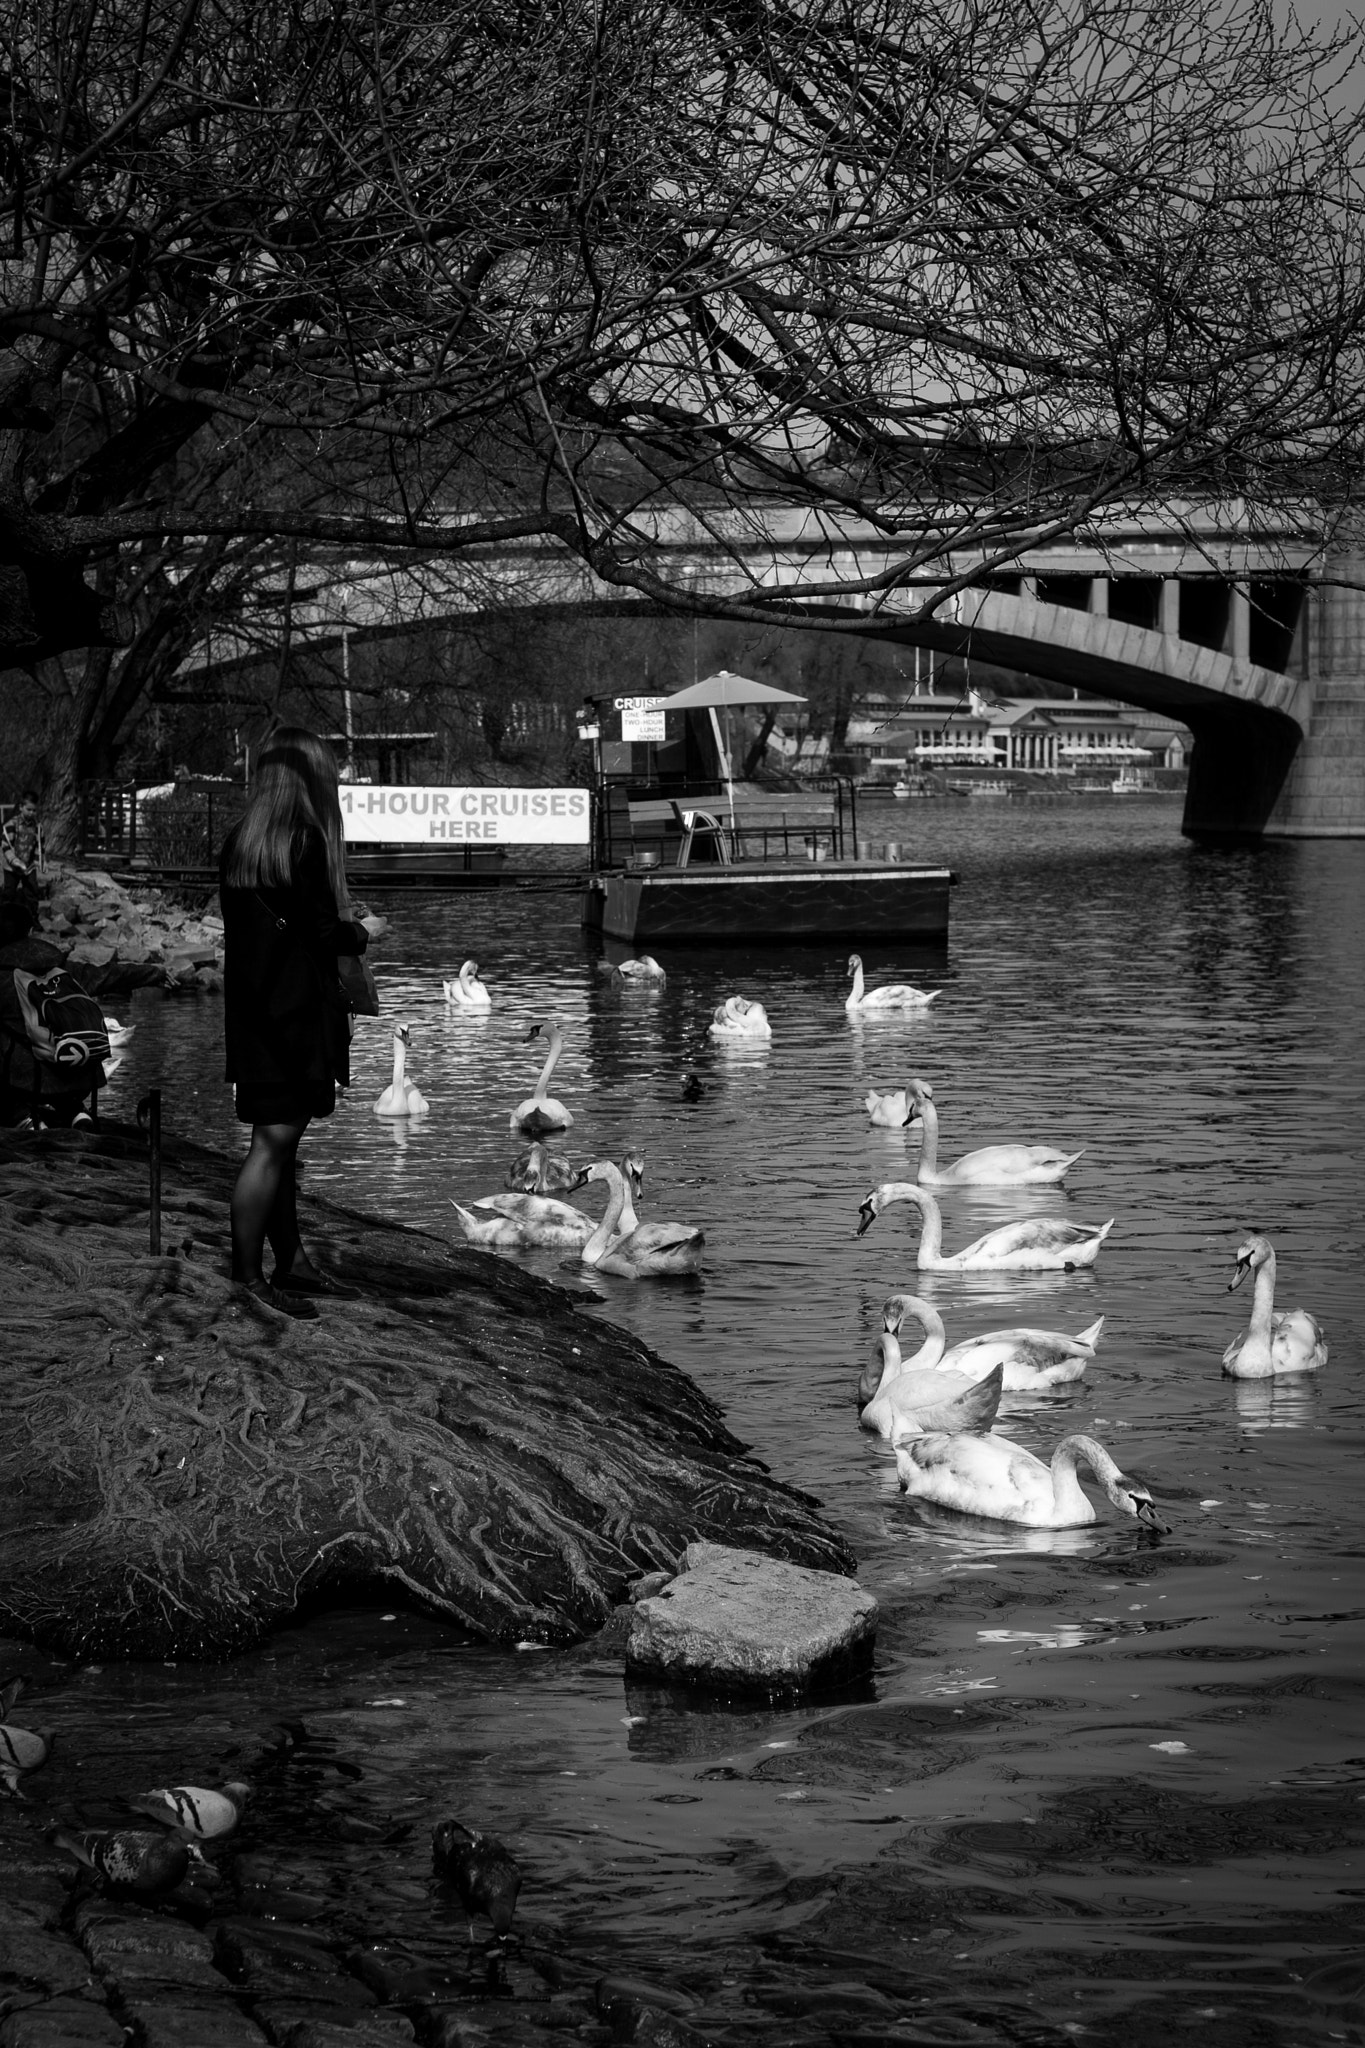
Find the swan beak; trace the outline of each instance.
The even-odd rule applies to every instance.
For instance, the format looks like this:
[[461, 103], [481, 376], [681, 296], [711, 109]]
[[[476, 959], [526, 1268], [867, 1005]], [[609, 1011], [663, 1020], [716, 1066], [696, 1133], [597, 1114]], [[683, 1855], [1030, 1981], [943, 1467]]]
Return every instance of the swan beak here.
[[578, 1170], [567, 1191], [572, 1192], [577, 1190], [588, 1184], [589, 1176], [587, 1169], [583, 1168]]
[[528, 1042], [539, 1034], [541, 1028], [539, 1024], [533, 1024], [526, 1033], [522, 1042]]
[[1228, 1285], [1227, 1291], [1231, 1292], [1236, 1290], [1251, 1269], [1251, 1259], [1239, 1259], [1237, 1262], [1235, 1275], [1233, 1279]]
[[1137, 1517], [1142, 1524], [1158, 1533], [1167, 1534], [1171, 1533], [1171, 1526], [1160, 1518], [1150, 1498], [1134, 1497], [1135, 1512]]
[[855, 1232], [855, 1237], [860, 1237], [869, 1229], [876, 1218], [877, 1211], [870, 1198], [860, 1205], [858, 1222]]

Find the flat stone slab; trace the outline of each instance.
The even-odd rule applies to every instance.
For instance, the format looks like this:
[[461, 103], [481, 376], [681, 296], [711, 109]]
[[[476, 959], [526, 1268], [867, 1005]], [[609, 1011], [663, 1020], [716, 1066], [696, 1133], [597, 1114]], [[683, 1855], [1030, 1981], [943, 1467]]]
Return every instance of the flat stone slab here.
[[849, 1577], [790, 1564], [763, 1555], [709, 1542], [689, 1544], [682, 1573], [634, 1607], [626, 1655], [627, 1678], [702, 1688], [715, 1692], [787, 1697], [871, 1666], [877, 1614], [877, 1600]]

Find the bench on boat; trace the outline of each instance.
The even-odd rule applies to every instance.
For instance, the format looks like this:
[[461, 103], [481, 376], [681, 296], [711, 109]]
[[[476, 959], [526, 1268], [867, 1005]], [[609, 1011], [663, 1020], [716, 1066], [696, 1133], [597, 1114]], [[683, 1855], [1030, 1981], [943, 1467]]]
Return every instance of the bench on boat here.
[[689, 865], [695, 856], [727, 863], [747, 859], [796, 858], [840, 851], [841, 831], [837, 800], [827, 793], [770, 791], [735, 787], [732, 809], [729, 797], [633, 800], [626, 804], [631, 852], [655, 852], [661, 864]]

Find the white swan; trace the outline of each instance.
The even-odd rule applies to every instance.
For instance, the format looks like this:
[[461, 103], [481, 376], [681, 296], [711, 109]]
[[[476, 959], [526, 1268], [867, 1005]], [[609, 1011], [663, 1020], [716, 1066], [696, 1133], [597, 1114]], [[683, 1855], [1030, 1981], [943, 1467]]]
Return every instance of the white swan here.
[[523, 1193], [546, 1194], [569, 1189], [576, 1181], [577, 1169], [568, 1157], [553, 1155], [541, 1141], [535, 1140], [526, 1152], [517, 1156], [510, 1165], [506, 1178], [506, 1187]]
[[1067, 1528], [1088, 1525], [1097, 1519], [1096, 1509], [1079, 1484], [1077, 1465], [1086, 1464], [1112, 1504], [1147, 1527], [1168, 1534], [1170, 1526], [1160, 1519], [1145, 1483], [1124, 1473], [1097, 1440], [1077, 1433], [1060, 1441], [1048, 1465], [1021, 1446], [999, 1436], [929, 1434], [896, 1446], [896, 1464], [901, 1487], [909, 1496], [966, 1514], [1038, 1528]]
[[1276, 1257], [1267, 1237], [1254, 1233], [1238, 1248], [1236, 1272], [1228, 1291], [1235, 1290], [1250, 1271], [1256, 1274], [1250, 1327], [1226, 1348], [1222, 1361], [1224, 1374], [1245, 1379], [1322, 1369], [1328, 1361], [1328, 1348], [1317, 1320], [1304, 1309], [1274, 1311]]
[[853, 978], [853, 986], [844, 1006], [847, 1012], [870, 1012], [926, 1008], [940, 991], [923, 992], [908, 984], [891, 984], [865, 992], [863, 961], [856, 953], [849, 956], [848, 972]]
[[[943, 1347], [943, 1323], [930, 1305], [912, 1296], [892, 1296], [883, 1307], [883, 1332], [877, 1343], [872, 1367], [865, 1370], [860, 1383], [860, 1426], [891, 1440], [926, 1431], [956, 1432], [988, 1429], [995, 1417], [1002, 1391], [1002, 1367], [978, 1381], [935, 1368]], [[897, 1333], [906, 1312], [916, 1315], [926, 1330], [925, 1342], [909, 1360], [902, 1359]]]
[[865, 1098], [865, 1108], [870, 1121], [875, 1126], [898, 1129], [908, 1125], [911, 1115], [911, 1099], [906, 1089], [885, 1092], [869, 1091]]
[[372, 1105], [373, 1113], [386, 1117], [403, 1117], [428, 1111], [429, 1104], [416, 1085], [405, 1077], [405, 1055], [410, 1042], [410, 1029], [404, 1024], [398, 1024], [393, 1033], [394, 1055], [392, 1080]]
[[478, 1199], [469, 1209], [452, 1200], [464, 1238], [473, 1243], [510, 1249], [542, 1245], [580, 1248], [587, 1243], [595, 1227], [592, 1218], [569, 1204], [542, 1195], [505, 1193]]
[[771, 1040], [772, 1030], [762, 1003], [735, 995], [716, 1007], [708, 1030], [711, 1037]]
[[856, 1235], [863, 1235], [886, 1205], [908, 1200], [920, 1210], [922, 1221], [917, 1263], [920, 1270], [1006, 1269], [1015, 1270], [1069, 1270], [1092, 1265], [1113, 1225], [1113, 1218], [1101, 1226], [1077, 1224], [1060, 1218], [1036, 1217], [993, 1229], [954, 1254], [945, 1255], [941, 1249], [941, 1212], [933, 1195], [913, 1183], [887, 1182], [874, 1189], [860, 1206]]
[[570, 1128], [574, 1121], [573, 1114], [562, 1103], [548, 1096], [549, 1081], [564, 1046], [564, 1036], [558, 1019], [552, 1018], [546, 1023], [533, 1023], [526, 1035], [526, 1043], [544, 1030], [549, 1042], [549, 1052], [532, 1095], [524, 1100], [510, 1114], [510, 1128], [513, 1133], [524, 1133], [534, 1136]]
[[476, 1010], [487, 1010], [491, 1008], [491, 993], [479, 977], [479, 969], [476, 960], [468, 959], [462, 965], [456, 980], [443, 980], [442, 984], [445, 1001], [459, 1007]]
[[627, 1177], [613, 1162], [598, 1161], [581, 1170], [577, 1185], [605, 1179], [610, 1191], [605, 1214], [579, 1255], [582, 1263], [596, 1270], [632, 1280], [690, 1274], [699, 1270], [705, 1239], [702, 1230], [680, 1223], [635, 1224], [632, 1229], [626, 1221], [631, 1197]]
[[126, 1044], [137, 1028], [135, 1024], [124, 1024], [108, 1013], [103, 1013], [102, 1022], [112, 1051]]
[[860, 1381], [859, 1398], [863, 1404], [873, 1399], [881, 1382], [877, 1373], [898, 1370], [900, 1321], [905, 1313], [913, 1313], [927, 1334], [925, 1343], [911, 1362], [920, 1372], [939, 1371], [974, 1385], [1000, 1369], [1004, 1392], [1037, 1392], [1080, 1379], [1093, 1356], [1106, 1319], [1102, 1316], [1075, 1337], [1057, 1331], [1019, 1327], [986, 1332], [948, 1348], [942, 1319], [931, 1305], [907, 1294], [892, 1295], [883, 1306], [883, 1333], [873, 1365], [866, 1369]]
[[646, 955], [626, 960], [614, 965], [611, 971], [613, 979], [637, 985], [648, 983], [663, 984], [666, 980], [665, 971], [653, 956]]
[[1054, 1147], [1018, 1143], [1000, 1144], [975, 1149], [941, 1169], [937, 1164], [938, 1118], [931, 1085], [917, 1078], [910, 1083], [910, 1119], [919, 1119], [923, 1127], [923, 1143], [917, 1175], [918, 1184], [931, 1187], [998, 1186], [1058, 1183], [1082, 1152], [1067, 1154]]

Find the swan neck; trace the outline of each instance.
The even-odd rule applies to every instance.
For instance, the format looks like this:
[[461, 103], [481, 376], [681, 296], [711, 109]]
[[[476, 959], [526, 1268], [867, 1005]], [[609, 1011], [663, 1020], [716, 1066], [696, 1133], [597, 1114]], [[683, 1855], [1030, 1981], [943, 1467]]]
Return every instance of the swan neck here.
[[863, 1001], [865, 989], [864, 968], [860, 958], [854, 970], [852, 993], [852, 1000], [855, 1004], [859, 1004]]
[[1272, 1333], [1276, 1262], [1273, 1250], [1264, 1263], [1256, 1269], [1249, 1332], [1254, 1337], [1269, 1339]]
[[550, 1048], [533, 1093], [533, 1099], [540, 1100], [547, 1096], [550, 1079], [563, 1047], [564, 1042], [561, 1034], [556, 1029], [550, 1033]]
[[1063, 1439], [1054, 1450], [1051, 1466], [1055, 1497], [1059, 1506], [1068, 1504], [1077, 1497], [1084, 1501], [1085, 1497], [1078, 1478], [1078, 1466], [1087, 1466], [1108, 1497], [1118, 1505], [1127, 1505], [1115, 1483], [1121, 1475], [1120, 1468], [1112, 1457], [1098, 1441], [1084, 1434], [1074, 1434]]
[[920, 1159], [920, 1170], [922, 1174], [932, 1174], [936, 1171], [937, 1161], [938, 1119], [935, 1105], [928, 1097], [919, 1100], [919, 1114], [922, 1127], [922, 1145]]
[[395, 1035], [394, 1042], [394, 1052], [392, 1084], [395, 1089], [401, 1089], [404, 1077], [405, 1065], [405, 1048], [404, 1041]]
[[610, 1191], [607, 1206], [602, 1219], [584, 1247], [581, 1258], [590, 1264], [603, 1253], [614, 1235], [627, 1200], [627, 1189], [623, 1176], [613, 1163], [608, 1162], [603, 1164], [598, 1177], [606, 1180]]

